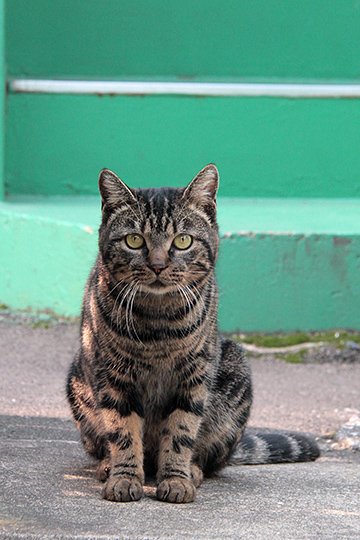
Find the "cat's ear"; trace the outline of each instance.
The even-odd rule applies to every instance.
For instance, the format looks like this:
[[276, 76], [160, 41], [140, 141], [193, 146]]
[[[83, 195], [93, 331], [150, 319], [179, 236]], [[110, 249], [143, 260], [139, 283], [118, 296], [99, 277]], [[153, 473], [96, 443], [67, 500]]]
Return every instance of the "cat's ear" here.
[[209, 204], [216, 205], [216, 197], [219, 181], [219, 174], [215, 164], [208, 164], [199, 172], [186, 188], [183, 194], [183, 198], [187, 198], [198, 204], [208, 206]]
[[99, 189], [102, 199], [102, 207], [106, 206], [111, 209], [121, 206], [124, 203], [130, 204], [136, 202], [136, 196], [128, 186], [114, 173], [108, 169], [104, 169], [100, 172], [99, 179]]

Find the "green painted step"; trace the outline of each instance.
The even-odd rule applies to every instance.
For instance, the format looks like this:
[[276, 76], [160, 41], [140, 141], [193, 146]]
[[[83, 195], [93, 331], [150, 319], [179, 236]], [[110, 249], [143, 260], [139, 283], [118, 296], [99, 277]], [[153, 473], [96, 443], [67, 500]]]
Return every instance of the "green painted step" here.
[[[220, 326], [223, 331], [263, 331], [316, 330], [344, 327], [360, 330], [360, 199], [245, 199], [220, 197], [218, 206], [221, 240], [218, 274], [220, 289]], [[0, 204], [0, 302], [14, 308], [50, 309], [61, 315], [74, 316], [79, 314], [82, 292], [91, 265], [95, 258], [97, 247], [97, 229], [100, 217], [99, 197], [16, 197]]]
[[206, 163], [215, 162], [220, 170], [221, 196], [238, 197], [316, 197], [323, 198], [360, 197], [360, 113], [359, 100], [338, 99], [233, 98], [229, 97], [203, 98], [188, 96], [108, 97], [63, 95], [39, 95], [9, 94], [7, 101], [6, 130], [5, 189], [9, 195], [97, 195], [97, 171], [105, 167], [111, 168], [133, 187], [151, 187], [171, 185], [185, 185]]

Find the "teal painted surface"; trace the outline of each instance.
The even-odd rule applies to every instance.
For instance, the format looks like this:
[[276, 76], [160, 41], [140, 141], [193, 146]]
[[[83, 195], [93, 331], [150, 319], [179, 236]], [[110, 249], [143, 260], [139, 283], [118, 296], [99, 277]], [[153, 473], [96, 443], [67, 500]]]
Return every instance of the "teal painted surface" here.
[[[105, 166], [113, 169], [132, 187], [185, 185], [204, 164], [215, 161], [221, 172], [220, 230], [222, 235], [218, 273], [220, 289], [220, 326], [227, 331], [317, 330], [337, 327], [360, 328], [360, 129], [360, 100], [299, 100], [264, 98], [128, 97], [9, 95], [7, 99], [5, 185], [3, 180], [3, 130], [0, 125], [0, 201], [4, 190], [11, 200], [0, 204], [0, 301], [15, 308], [50, 309], [62, 315], [79, 315], [83, 287], [97, 250], [97, 228], [100, 216], [97, 189], [97, 172]], [[285, 0], [211, 0], [185, 1], [71, 0], [0, 0], [0, 123], [3, 117], [4, 93], [3, 19], [6, 5], [6, 58], [9, 77], [169, 80], [286, 81], [360, 81], [360, 5], [358, 0], [307, 0], [300, 2]], [[16, 195], [44, 195], [40, 198], [11, 198]]]
[[4, 197], [4, 172], [5, 174], [4, 165], [5, 143], [4, 131], [5, 127], [5, 74], [5, 28], [4, 5], [4, 0], [0, 0], [0, 202]]
[[112, 168], [133, 187], [173, 185], [185, 185], [202, 166], [209, 162], [215, 162], [221, 171], [221, 195], [243, 197], [360, 197], [360, 100], [300, 100], [265, 98], [235, 98], [143, 97], [50, 96], [10, 94], [8, 98], [7, 134], [6, 187], [9, 194], [97, 194], [97, 172], [104, 167]]
[[270, 236], [275, 235], [285, 235], [289, 236], [298, 235], [306, 235], [355, 236], [360, 234], [360, 199], [252, 199], [219, 197], [218, 216], [221, 237], [226, 238], [230, 235], [242, 237], [249, 234], [261, 236], [263, 234]]
[[[220, 236], [225, 239], [230, 236], [263, 235], [301, 235], [360, 236], [360, 199], [249, 199], [230, 197], [224, 197], [220, 195], [218, 199], [218, 216]], [[74, 226], [96, 236], [101, 217], [101, 208], [100, 195], [94, 196], [64, 196], [46, 197], [20, 196], [12, 197], [0, 206], [0, 211], [33, 220], [57, 222], [62, 225]], [[220, 183], [220, 194], [223, 189]]]
[[315, 330], [335, 328], [360, 328], [360, 282], [358, 278], [360, 269], [360, 236], [344, 236], [335, 238], [329, 235], [292, 236], [286, 235], [256, 235], [254, 236], [236, 236], [222, 242], [218, 268], [218, 276], [220, 287], [220, 318], [222, 330], [265, 331]]
[[192, 0], [170, 0], [166, 2], [159, 0], [121, 0], [30, 0], [7, 0], [7, 60], [10, 75], [36, 77], [115, 78], [148, 78], [211, 79], [218, 78], [268, 80], [284, 79], [293, 80], [359, 80], [360, 68], [360, 7], [357, 0], [303, 0], [299, 2], [291, 0]]
[[0, 211], [4, 212], [11, 215], [23, 217], [27, 219], [46, 222], [51, 221], [59, 224], [77, 228], [96, 235], [100, 223], [101, 215], [101, 200], [99, 194], [95, 196], [56, 196], [52, 197], [20, 196], [10, 197], [2, 204], [0, 204]]
[[[257, 331], [316, 330], [340, 327], [360, 329], [360, 279], [360, 201], [328, 200], [303, 201], [289, 200], [231, 200], [219, 198], [219, 214], [221, 243], [217, 274], [220, 288], [220, 328], [225, 331]], [[97, 228], [100, 217], [98, 197], [84, 198], [59, 197], [46, 199], [22, 198], [0, 204], [0, 258], [2, 262], [0, 277], [0, 302], [15, 308], [51, 309], [60, 315], [79, 315], [83, 287], [97, 250]]]
[[97, 233], [77, 223], [68, 221], [64, 213], [62, 219], [53, 219], [51, 212], [47, 217], [37, 214], [34, 208], [26, 211], [9, 207], [6, 202], [0, 205], [0, 257], [1, 261], [0, 284], [0, 302], [18, 309], [51, 310], [58, 314], [69, 316], [78, 315], [84, 285], [91, 266], [95, 259], [97, 240]]

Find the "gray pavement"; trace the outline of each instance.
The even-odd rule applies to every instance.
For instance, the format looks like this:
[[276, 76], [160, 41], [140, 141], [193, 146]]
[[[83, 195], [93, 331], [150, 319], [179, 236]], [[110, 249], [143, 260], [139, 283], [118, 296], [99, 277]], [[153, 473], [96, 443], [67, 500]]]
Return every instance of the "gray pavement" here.
[[101, 487], [94, 479], [94, 465], [84, 453], [70, 418], [64, 395], [64, 382], [67, 367], [76, 348], [78, 330], [74, 325], [60, 324], [45, 328], [33, 328], [29, 325], [5, 321], [0, 323], [0, 457], [1, 461], [0, 520], [0, 538], [123, 538], [140, 539], [191, 538], [195, 539], [246, 538], [270, 539], [347, 538], [360, 538], [360, 452], [334, 451], [330, 437], [354, 414], [358, 414], [360, 407], [360, 364], [289, 364], [269, 358], [253, 359], [252, 365], [255, 388], [255, 401], [251, 422], [252, 426], [311, 431], [318, 436], [325, 451], [320, 459], [314, 463], [226, 468], [220, 475], [205, 482], [199, 491], [195, 502], [187, 505], [172, 505], [158, 502], [154, 496], [154, 485], [147, 485], [145, 499], [135, 503], [119, 504], [101, 500]]

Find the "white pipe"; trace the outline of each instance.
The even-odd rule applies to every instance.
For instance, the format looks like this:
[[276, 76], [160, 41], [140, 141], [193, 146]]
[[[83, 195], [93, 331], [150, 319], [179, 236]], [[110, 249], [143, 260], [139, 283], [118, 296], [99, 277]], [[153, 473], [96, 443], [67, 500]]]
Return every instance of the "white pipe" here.
[[15, 79], [10, 81], [9, 85], [12, 92], [58, 94], [89, 94], [112, 95], [183, 95], [206, 96], [245, 96], [252, 97], [261, 96], [295, 98], [360, 98], [360, 84], [304, 84], [250, 83], [221, 83], [187, 82], [105, 81], [49, 80], [23, 79]]

